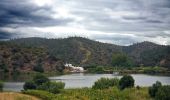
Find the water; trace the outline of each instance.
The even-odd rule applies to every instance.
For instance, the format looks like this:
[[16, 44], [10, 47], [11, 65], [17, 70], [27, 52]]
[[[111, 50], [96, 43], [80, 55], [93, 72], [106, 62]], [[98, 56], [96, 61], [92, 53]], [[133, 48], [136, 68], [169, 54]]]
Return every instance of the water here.
[[[123, 76], [115, 76], [111, 74], [86, 74], [79, 73], [75, 74], [72, 74], [59, 76], [49, 77], [50, 80], [55, 81], [60, 81], [65, 83], [65, 88], [76, 88], [87, 87], [91, 87], [94, 83], [97, 80], [102, 77], [114, 78], [115, 77], [121, 78]], [[155, 76], [143, 74], [131, 74], [135, 80], [135, 85], [144, 86], [150, 86], [157, 81], [159, 81], [163, 84], [166, 85], [170, 85], [170, 76]], [[22, 87], [23, 87], [24, 82], [5, 82], [4, 86], [4, 90], [6, 90], [19, 91], [23, 89]]]

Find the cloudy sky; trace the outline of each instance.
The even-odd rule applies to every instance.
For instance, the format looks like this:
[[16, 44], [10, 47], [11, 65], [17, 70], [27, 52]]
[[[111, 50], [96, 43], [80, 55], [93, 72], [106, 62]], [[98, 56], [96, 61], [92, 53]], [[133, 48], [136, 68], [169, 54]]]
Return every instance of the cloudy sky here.
[[149, 41], [165, 45], [170, 45], [170, 0], [0, 0], [0, 39], [4, 39], [28, 37], [58, 38], [72, 36], [80, 36], [103, 42], [118, 44], [123, 45], [128, 45], [133, 43], [145, 41]]

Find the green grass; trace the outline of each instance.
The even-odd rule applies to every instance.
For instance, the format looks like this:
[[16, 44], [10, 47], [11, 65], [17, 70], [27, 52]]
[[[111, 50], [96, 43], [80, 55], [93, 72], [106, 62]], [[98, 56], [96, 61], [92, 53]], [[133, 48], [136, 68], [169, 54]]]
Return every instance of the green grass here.
[[152, 100], [149, 95], [148, 92], [148, 88], [144, 87], [139, 89], [133, 88], [129, 88], [122, 91], [120, 90], [116, 87], [112, 87], [112, 88], [100, 90], [88, 88], [74, 89], [64, 89], [61, 93], [57, 94], [52, 94], [48, 92], [36, 90], [31, 90], [28, 92], [24, 92], [27, 94], [33, 95], [41, 98], [45, 100]]
[[57, 94], [57, 99], [64, 100], [151, 100], [151, 99], [148, 94], [147, 88], [142, 88], [139, 90], [138, 90], [134, 88], [130, 89], [126, 89], [122, 91], [121, 91], [117, 88], [115, 87], [113, 88], [101, 90], [87, 89], [70, 89], [66, 90], [62, 93], [58, 95]]

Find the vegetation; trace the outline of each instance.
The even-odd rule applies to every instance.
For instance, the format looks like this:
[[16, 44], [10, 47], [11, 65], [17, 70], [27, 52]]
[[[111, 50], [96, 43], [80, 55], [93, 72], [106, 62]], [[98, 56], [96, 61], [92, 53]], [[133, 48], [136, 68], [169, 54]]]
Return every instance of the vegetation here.
[[0, 92], [3, 91], [3, 83], [4, 82], [0, 81]]
[[53, 100], [54, 97], [55, 99], [55, 95], [54, 94], [47, 91], [37, 90], [26, 90], [28, 91], [23, 91], [23, 93], [35, 96], [40, 98], [44, 100]]
[[128, 56], [126, 54], [122, 53], [114, 53], [112, 57], [112, 66], [123, 67], [131, 67], [132, 66], [132, 62]]
[[23, 85], [24, 90], [27, 90], [25, 91], [30, 90], [36, 90], [34, 89], [40, 90], [49, 91], [47, 92], [54, 93], [55, 94], [60, 92], [61, 89], [64, 89], [65, 84], [61, 82], [50, 82], [50, 81], [47, 77], [42, 74], [38, 74], [34, 76], [32, 80], [25, 82], [24, 87]]
[[118, 86], [119, 82], [119, 79], [117, 78], [110, 78], [112, 79], [106, 78], [100, 78], [100, 79], [96, 81], [92, 87], [94, 89], [108, 89], [109, 87]]
[[170, 100], [170, 85], [166, 85], [168, 86], [161, 86], [158, 90], [155, 97], [156, 100]]
[[158, 81], [150, 87], [149, 88], [149, 93], [151, 97], [155, 97], [157, 92], [158, 92], [158, 90], [161, 86], [162, 88], [162, 86], [161, 82]]
[[133, 88], [128, 88], [122, 91], [121, 91], [116, 87], [110, 87], [112, 88], [104, 89], [95, 89], [89, 88], [73, 89], [65, 89], [61, 92], [58, 94], [53, 94], [49, 92], [45, 91], [37, 90], [32, 90], [24, 91], [24, 93], [36, 96], [41, 98], [45, 100], [152, 100], [149, 95], [148, 93], [148, 89], [146, 88], [142, 88], [138, 90], [139, 89]]
[[42, 64], [37, 64], [37, 65], [33, 67], [33, 70], [38, 72], [43, 73], [44, 71], [43, 66], [42, 68]]
[[26, 81], [23, 87], [25, 91], [26, 90], [31, 89], [36, 89], [36, 85], [35, 82], [31, 81]]
[[162, 86], [161, 82], [158, 81], [155, 83], [150, 87], [149, 88], [149, 95], [156, 100], [170, 100], [170, 85], [168, 85]]
[[112, 44], [102, 43], [90, 40], [86, 38], [76, 37], [69, 37], [71, 38], [57, 39], [53, 39], [33, 38], [28, 38], [11, 40], [10, 43], [15, 43], [19, 45], [23, 45], [33, 47], [46, 47], [47, 51], [52, 55], [56, 56], [56, 57], [73, 64], [77, 64], [83, 66], [98, 65], [107, 66], [111, 66], [112, 64], [112, 54], [116, 54], [117, 52], [121, 52], [130, 58], [130, 62], [131, 60], [135, 66], [139, 66], [143, 63], [143, 66], [160, 66], [169, 68], [168, 66], [170, 62], [169, 63], [170, 54], [169, 56], [170, 47], [168, 46], [164, 46], [155, 44], [150, 42], [146, 42], [138, 43], [128, 46], [120, 46]]
[[33, 83], [34, 81], [37, 86], [43, 85], [42, 84], [50, 81], [45, 75], [41, 74], [38, 74], [34, 76], [33, 79]]
[[119, 82], [119, 88], [122, 90], [126, 88], [133, 87], [134, 85], [134, 81], [133, 77], [129, 75], [126, 75], [122, 77]]
[[30, 46], [18, 45], [14, 43], [10, 43], [9, 41], [3, 42], [1, 40], [0, 45], [0, 72], [5, 73], [3, 74], [14, 75], [18, 75], [23, 73], [34, 72], [32, 71], [39, 72], [46, 72], [44, 73], [53, 72], [61, 72], [63, 71], [65, 67], [64, 68], [64, 63], [62, 60], [50, 55], [46, 49], [45, 47], [36, 47]]
[[44, 83], [38, 87], [38, 90], [43, 90], [47, 91], [51, 93], [55, 93], [53, 94], [59, 93], [63, 88], [64, 90], [65, 84], [62, 82], [48, 82]]

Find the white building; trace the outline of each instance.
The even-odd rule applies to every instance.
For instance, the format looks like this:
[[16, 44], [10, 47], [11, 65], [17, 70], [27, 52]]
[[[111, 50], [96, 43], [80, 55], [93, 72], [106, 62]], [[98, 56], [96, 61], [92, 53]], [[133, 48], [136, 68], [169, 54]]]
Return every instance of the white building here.
[[84, 68], [83, 67], [79, 67], [78, 65], [78, 67], [71, 65], [73, 64], [67, 64], [66, 62], [65, 66], [68, 70], [69, 69], [70, 72], [84, 72]]

